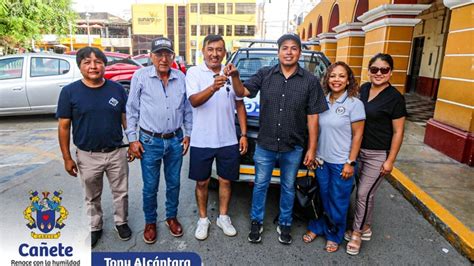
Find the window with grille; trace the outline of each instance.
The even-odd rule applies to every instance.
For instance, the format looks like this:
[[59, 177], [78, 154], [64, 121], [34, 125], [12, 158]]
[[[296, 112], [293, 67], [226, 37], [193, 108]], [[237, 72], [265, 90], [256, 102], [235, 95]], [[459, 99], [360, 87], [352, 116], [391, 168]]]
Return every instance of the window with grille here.
[[256, 9], [256, 5], [255, 4], [247, 3], [236, 3], [235, 6], [235, 14], [255, 14]]
[[214, 3], [204, 3], [200, 4], [200, 14], [216, 14], [216, 4]]

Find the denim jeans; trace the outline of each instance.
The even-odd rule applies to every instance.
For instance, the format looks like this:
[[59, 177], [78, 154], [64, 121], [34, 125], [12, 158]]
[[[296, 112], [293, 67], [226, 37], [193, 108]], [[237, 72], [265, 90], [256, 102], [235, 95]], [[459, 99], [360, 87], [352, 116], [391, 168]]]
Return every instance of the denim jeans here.
[[[342, 242], [346, 228], [346, 224], [347, 214], [350, 202], [350, 198], [354, 181], [354, 176], [344, 180], [341, 176], [344, 164], [335, 164], [324, 162], [324, 164], [316, 169], [317, 178], [320, 188], [320, 194], [324, 210], [327, 216], [319, 219], [310, 221], [308, 227], [309, 230], [318, 235], [327, 237], [326, 239], [340, 244]], [[357, 169], [353, 169], [355, 174]]]
[[256, 171], [252, 202], [251, 215], [250, 213], [251, 219], [263, 224], [265, 209], [266, 196], [275, 164], [278, 160], [280, 167], [280, 183], [281, 187], [280, 198], [280, 205], [279, 224], [282, 225], [291, 226], [292, 222], [292, 215], [295, 193], [295, 189], [294, 185], [296, 177], [301, 161], [303, 150], [303, 148], [297, 145], [293, 151], [283, 152], [277, 152], [265, 149], [257, 144], [254, 156], [255, 167]]
[[157, 219], [157, 196], [159, 184], [161, 164], [163, 160], [166, 186], [166, 218], [174, 218], [177, 214], [177, 208], [179, 203], [180, 175], [182, 163], [182, 154], [183, 148], [181, 145], [183, 138], [182, 130], [175, 137], [168, 139], [164, 139], [157, 137], [153, 137], [145, 133], [141, 132], [140, 137], [140, 141], [145, 151], [142, 155], [141, 164], [143, 184], [142, 195], [143, 193], [143, 208], [146, 223], [156, 223]]

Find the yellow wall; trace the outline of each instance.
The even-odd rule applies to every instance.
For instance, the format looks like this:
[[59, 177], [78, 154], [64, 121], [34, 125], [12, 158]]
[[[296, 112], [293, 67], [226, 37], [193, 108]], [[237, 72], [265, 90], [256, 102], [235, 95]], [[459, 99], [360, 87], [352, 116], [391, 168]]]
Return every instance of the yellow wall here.
[[369, 10], [373, 9], [381, 5], [388, 4], [392, 4], [393, 0], [369, 0], [368, 2], [369, 6]]
[[474, 31], [471, 30], [474, 26], [474, 20], [472, 16], [474, 13], [474, 3], [463, 7], [455, 8], [452, 11], [443, 64], [437, 102], [435, 109], [434, 119], [465, 131], [474, 132], [474, 49], [472, 44], [474, 43]]
[[321, 52], [323, 52], [332, 64], [333, 62], [334, 64], [336, 57], [336, 55], [337, 43], [323, 43], [319, 46], [321, 46]]
[[359, 84], [361, 80], [361, 74], [363, 58], [364, 50], [365, 37], [351, 36], [350, 37], [346, 37], [338, 39], [337, 44], [337, 48], [336, 61], [341, 61], [345, 62], [350, 66], [354, 73], [354, 76]]
[[423, 14], [418, 17], [424, 19], [424, 22], [416, 25], [414, 29], [413, 37], [424, 37], [423, 54], [419, 72], [419, 76], [438, 79], [440, 78], [441, 71], [441, 67], [443, 63], [443, 57], [445, 49], [445, 42], [446, 32], [449, 26], [449, 10], [443, 4], [442, 0], [437, 0], [432, 5], [429, 10], [422, 12], [426, 14]]
[[162, 35], [166, 35], [166, 9], [164, 4], [132, 4], [132, 30], [134, 35], [139, 34]]

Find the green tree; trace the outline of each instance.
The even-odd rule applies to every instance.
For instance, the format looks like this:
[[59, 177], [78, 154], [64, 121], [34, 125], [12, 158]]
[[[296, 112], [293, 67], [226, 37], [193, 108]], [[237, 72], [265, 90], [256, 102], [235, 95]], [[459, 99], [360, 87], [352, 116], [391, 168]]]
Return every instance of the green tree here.
[[69, 33], [69, 23], [74, 24], [76, 16], [71, 7], [72, 0], [0, 0], [0, 46], [11, 47], [31, 47], [31, 39], [37, 40], [41, 38], [41, 34], [55, 34], [61, 35]]

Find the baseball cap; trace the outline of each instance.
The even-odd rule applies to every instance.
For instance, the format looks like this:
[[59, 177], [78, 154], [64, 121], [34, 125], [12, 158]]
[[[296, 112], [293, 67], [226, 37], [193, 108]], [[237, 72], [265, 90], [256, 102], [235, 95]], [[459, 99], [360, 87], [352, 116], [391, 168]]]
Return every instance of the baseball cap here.
[[295, 34], [291, 33], [288, 33], [283, 35], [277, 40], [278, 48], [280, 48], [283, 42], [287, 40], [291, 40], [295, 41], [300, 48], [301, 50], [301, 40], [299, 36]]
[[152, 40], [151, 51], [153, 53], [154, 53], [161, 50], [166, 50], [170, 52], [174, 53], [173, 46], [173, 44], [171, 40], [165, 37], [159, 37]]

